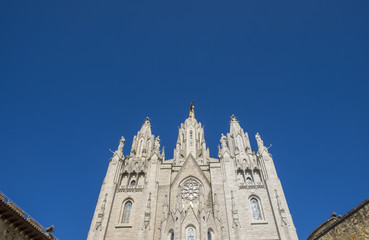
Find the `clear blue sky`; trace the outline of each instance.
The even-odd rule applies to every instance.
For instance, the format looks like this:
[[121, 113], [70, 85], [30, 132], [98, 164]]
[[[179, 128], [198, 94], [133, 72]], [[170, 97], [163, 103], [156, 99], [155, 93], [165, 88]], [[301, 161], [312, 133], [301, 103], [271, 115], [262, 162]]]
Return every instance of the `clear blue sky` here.
[[115, 149], [122, 134], [127, 140], [124, 154], [128, 153], [134, 136], [147, 115], [152, 119], [153, 133], [160, 136], [168, 158], [172, 157], [178, 131], [177, 126], [187, 118], [190, 101], [195, 100], [196, 118], [205, 125], [205, 136], [212, 157], [217, 157], [217, 148], [221, 133], [229, 132], [229, 116], [234, 113], [252, 140], [253, 151], [257, 149], [254, 134], [259, 131], [266, 145], [273, 144], [271, 151], [284, 189], [299, 237], [304, 240], [319, 224], [328, 219], [332, 211], [344, 214], [368, 197], [369, 95], [369, 2], [365, 0], [351, 1], [328, 0], [322, 1], [175, 1], [40, 1], [0, 1], [0, 146], [1, 168], [0, 189], [44, 226], [56, 225], [55, 235], [61, 239], [77, 240], [86, 238], [98, 195], [111, 153], [108, 148]]

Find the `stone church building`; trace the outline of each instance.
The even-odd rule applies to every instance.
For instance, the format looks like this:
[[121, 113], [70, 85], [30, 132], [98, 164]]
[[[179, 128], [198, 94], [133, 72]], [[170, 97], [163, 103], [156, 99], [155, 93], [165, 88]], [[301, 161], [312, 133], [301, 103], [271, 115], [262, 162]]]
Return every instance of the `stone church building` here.
[[146, 119], [138, 133], [134, 136], [130, 154], [123, 156], [124, 138], [120, 139], [118, 148], [110, 160], [106, 176], [103, 182], [88, 235], [88, 240], [142, 240], [246, 240], [267, 239], [298, 240], [294, 225], [281, 184], [276, 172], [272, 157], [258, 133], [255, 137], [259, 148], [257, 152], [252, 151], [248, 134], [241, 127], [235, 116], [231, 117], [229, 134], [221, 135], [218, 158], [211, 158], [205, 141], [204, 128], [195, 118], [193, 105], [191, 104], [189, 117], [180, 125], [173, 159], [165, 160], [164, 148], [160, 147], [160, 139], [152, 134], [150, 119]]

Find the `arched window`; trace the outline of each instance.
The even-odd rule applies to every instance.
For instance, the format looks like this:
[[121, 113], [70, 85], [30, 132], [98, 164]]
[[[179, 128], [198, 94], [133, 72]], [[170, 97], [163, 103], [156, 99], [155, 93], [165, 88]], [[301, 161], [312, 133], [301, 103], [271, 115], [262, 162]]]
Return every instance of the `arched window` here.
[[134, 181], [133, 179], [130, 184], [130, 187], [133, 188], [135, 187], [136, 183], [135, 179]]
[[250, 169], [248, 169], [245, 171], [246, 179], [246, 184], [247, 184], [249, 185], [254, 183], [254, 181], [252, 173]]
[[246, 180], [247, 185], [252, 185], [253, 183], [251, 178], [249, 176]]
[[187, 236], [186, 240], [195, 240], [195, 231], [193, 227], [188, 227], [186, 231], [187, 235]]
[[171, 231], [170, 236], [170, 240], [174, 240], [174, 233], [175, 232]]
[[208, 238], [208, 240], [212, 240], [212, 231], [209, 229], [207, 234]]
[[262, 214], [261, 214], [259, 201], [255, 198], [251, 198], [250, 201], [252, 213], [254, 220], [262, 220]]
[[129, 221], [132, 205], [132, 202], [131, 201], [127, 201], [124, 206], [123, 215], [122, 223], [128, 223]]

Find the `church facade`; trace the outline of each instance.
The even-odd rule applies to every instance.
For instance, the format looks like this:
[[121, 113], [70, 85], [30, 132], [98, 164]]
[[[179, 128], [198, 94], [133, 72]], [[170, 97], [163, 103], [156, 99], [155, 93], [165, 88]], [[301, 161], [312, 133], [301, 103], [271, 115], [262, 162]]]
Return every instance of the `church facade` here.
[[211, 158], [205, 141], [203, 125], [195, 119], [193, 105], [191, 105], [189, 117], [180, 125], [173, 159], [165, 160], [164, 148], [160, 147], [160, 138], [152, 135], [150, 119], [146, 119], [133, 141], [129, 156], [122, 155], [125, 139], [121, 138], [118, 148], [110, 160], [106, 176], [103, 182], [88, 235], [88, 240], [116, 240], [120, 239], [139, 240], [241, 240], [271, 239], [293, 240], [298, 239], [281, 184], [276, 172], [272, 157], [258, 133], [255, 137], [258, 147], [257, 153], [252, 151], [248, 134], [243, 130], [234, 116], [231, 117], [229, 134], [221, 135], [218, 158]]

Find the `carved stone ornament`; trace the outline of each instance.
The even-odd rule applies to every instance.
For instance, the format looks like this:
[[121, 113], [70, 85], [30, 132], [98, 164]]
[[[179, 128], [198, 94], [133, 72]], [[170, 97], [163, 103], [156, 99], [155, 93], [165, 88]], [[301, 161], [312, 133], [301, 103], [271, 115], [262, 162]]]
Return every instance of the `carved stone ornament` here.
[[151, 193], [149, 193], [149, 196], [147, 205], [144, 218], [144, 225], [145, 229], [149, 226], [151, 213]]
[[160, 143], [160, 137], [158, 137], [160, 136], [156, 137], [154, 145], [154, 149], [158, 151], [159, 153]]
[[275, 193], [277, 201], [278, 208], [281, 219], [281, 223], [287, 225], [288, 225], [287, 217], [285, 215], [285, 211], [283, 207], [281, 206], [281, 202], [280, 198], [276, 189], [275, 188]]
[[215, 192], [214, 197], [214, 216], [217, 218], [219, 218], [219, 203], [217, 198], [217, 194]]
[[104, 215], [105, 207], [107, 199], [107, 195], [109, 194], [105, 194], [105, 197], [101, 206], [100, 212], [99, 212], [97, 220], [95, 226], [95, 230], [100, 230], [101, 232], [102, 228], [102, 222]]
[[199, 184], [195, 179], [191, 178], [187, 180], [185, 180], [187, 181], [183, 184], [181, 192], [182, 192], [182, 198], [187, 200], [192, 201], [198, 198], [199, 196], [199, 189], [200, 185]]
[[164, 198], [165, 200], [165, 202], [163, 204], [162, 219], [163, 222], [167, 217], [168, 215], [168, 197], [166, 194]]
[[240, 224], [238, 215], [238, 211], [236, 207], [236, 205], [233, 194], [233, 191], [231, 191], [232, 208], [233, 225], [233, 228], [241, 227]]
[[220, 140], [222, 149], [227, 149], [227, 142], [226, 144], [227, 139], [222, 133], [221, 138]]

